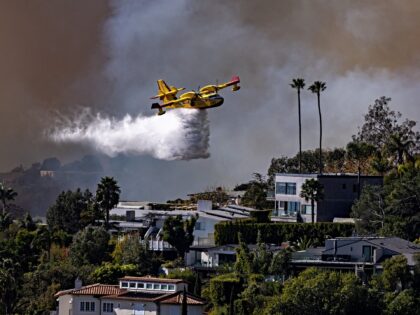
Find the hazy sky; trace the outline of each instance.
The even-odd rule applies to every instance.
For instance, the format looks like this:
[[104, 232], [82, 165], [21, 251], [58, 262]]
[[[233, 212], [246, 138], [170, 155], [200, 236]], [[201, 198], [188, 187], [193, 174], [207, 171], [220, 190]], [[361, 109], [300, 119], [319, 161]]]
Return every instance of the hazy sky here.
[[[247, 180], [254, 171], [266, 172], [271, 157], [294, 154], [298, 150], [296, 94], [288, 85], [293, 77], [304, 77], [308, 84], [315, 80], [327, 81], [327, 89], [322, 95], [322, 103], [325, 147], [344, 146], [360, 125], [369, 104], [382, 95], [392, 97], [391, 107], [402, 112], [403, 116], [418, 121], [420, 117], [419, 99], [420, 95], [420, 3], [414, 0], [342, 1], [303, 0], [277, 1], [195, 1], [191, 0], [157, 1], [14, 0], [0, 2], [0, 148], [0, 170], [8, 170], [19, 164], [27, 165], [51, 156], [68, 161], [95, 151], [89, 147], [51, 143], [45, 135], [45, 130], [54, 125], [56, 115], [77, 115], [81, 108], [90, 107], [95, 112], [119, 118], [127, 113], [152, 115], [149, 97], [156, 93], [156, 79], [166, 79], [170, 84], [194, 89], [207, 83], [229, 80], [232, 75], [240, 75], [242, 89], [236, 93], [226, 90], [221, 93], [225, 98], [224, 106], [209, 111], [210, 131], [210, 158], [188, 161], [162, 161], [146, 156], [121, 156], [108, 162], [109, 172], [121, 182], [125, 199], [163, 200], [218, 185], [234, 185]], [[317, 145], [318, 120], [315, 96], [305, 91], [302, 102], [303, 146], [306, 150]]]

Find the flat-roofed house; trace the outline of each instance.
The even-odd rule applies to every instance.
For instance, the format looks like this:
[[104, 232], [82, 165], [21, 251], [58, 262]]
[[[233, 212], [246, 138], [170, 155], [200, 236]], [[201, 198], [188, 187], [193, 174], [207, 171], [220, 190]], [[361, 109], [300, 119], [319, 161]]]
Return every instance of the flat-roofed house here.
[[[275, 175], [275, 190], [274, 194], [275, 208], [272, 213], [272, 220], [289, 221], [296, 221], [297, 215], [299, 213], [304, 222], [311, 222], [311, 216], [313, 210], [314, 212], [315, 222], [331, 222], [336, 218], [348, 218], [353, 204], [358, 197], [364, 186], [369, 185], [382, 185], [384, 179], [380, 176], [360, 176], [360, 178], [355, 174], [296, 174], [280, 173]], [[322, 185], [324, 198], [316, 203], [315, 201], [314, 209], [311, 209], [311, 202], [300, 197], [302, 186], [308, 179], [313, 179], [318, 181]]]

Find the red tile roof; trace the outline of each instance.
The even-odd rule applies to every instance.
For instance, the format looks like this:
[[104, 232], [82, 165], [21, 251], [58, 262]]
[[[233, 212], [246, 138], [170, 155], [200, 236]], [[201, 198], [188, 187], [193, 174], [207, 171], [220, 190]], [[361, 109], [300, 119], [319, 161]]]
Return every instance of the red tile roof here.
[[126, 291], [125, 289], [120, 289], [118, 285], [106, 285], [97, 283], [97, 284], [90, 285], [82, 287], [79, 289], [72, 289], [68, 290], [60, 291], [55, 294], [56, 297], [61, 296], [66, 294], [83, 295], [97, 295], [101, 296], [108, 295], [119, 294]]
[[[177, 293], [166, 296], [159, 299], [162, 304], [182, 304], [183, 298], [183, 292], [175, 292]], [[204, 305], [205, 301], [204, 300], [200, 298], [187, 293], [187, 304], [190, 305]]]

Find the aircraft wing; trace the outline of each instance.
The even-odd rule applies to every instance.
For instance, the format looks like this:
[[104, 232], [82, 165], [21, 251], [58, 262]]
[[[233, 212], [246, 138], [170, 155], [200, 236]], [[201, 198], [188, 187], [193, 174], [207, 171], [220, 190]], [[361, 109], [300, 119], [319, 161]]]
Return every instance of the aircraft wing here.
[[181, 98], [168, 101], [169, 102], [164, 102], [164, 104], [160, 105], [163, 109], [163, 107], [167, 107], [186, 101], [191, 100], [196, 96], [194, 95], [188, 95], [190, 96], [185, 96]]
[[240, 83], [240, 79], [239, 76], [233, 76], [231, 80], [231, 81], [218, 85], [217, 84], [217, 89], [222, 89], [230, 86], [234, 86], [232, 88], [233, 91], [236, 91], [240, 89], [240, 86], [238, 84]]

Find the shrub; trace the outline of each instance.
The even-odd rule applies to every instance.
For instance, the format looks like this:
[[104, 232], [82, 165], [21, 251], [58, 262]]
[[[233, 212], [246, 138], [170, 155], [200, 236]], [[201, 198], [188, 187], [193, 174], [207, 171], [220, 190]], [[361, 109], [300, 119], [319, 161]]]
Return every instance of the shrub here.
[[306, 235], [313, 240], [314, 245], [322, 245], [324, 241], [327, 237], [342, 237], [351, 236], [354, 229], [354, 224], [346, 223], [330, 223], [332, 222], [321, 223], [259, 223], [248, 221], [228, 221], [219, 223], [215, 225], [215, 241], [217, 245], [234, 244], [238, 244], [238, 233], [241, 233], [243, 241], [248, 244], [255, 244], [257, 240], [258, 231], [261, 231], [261, 235], [263, 243], [275, 244], [279, 244], [284, 241], [296, 242], [302, 235]]
[[242, 280], [233, 274], [222, 274], [222, 275], [214, 277], [210, 279], [210, 293], [209, 293], [211, 301], [214, 306], [221, 306], [225, 304], [229, 304], [231, 299], [235, 299], [242, 290], [243, 286]]

